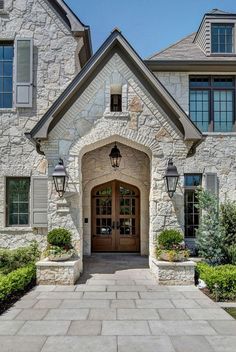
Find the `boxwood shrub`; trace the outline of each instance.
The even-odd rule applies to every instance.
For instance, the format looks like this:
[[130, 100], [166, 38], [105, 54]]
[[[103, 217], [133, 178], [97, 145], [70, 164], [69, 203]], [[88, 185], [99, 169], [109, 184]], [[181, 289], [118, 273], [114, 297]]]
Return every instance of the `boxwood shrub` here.
[[70, 231], [66, 229], [62, 228], [57, 228], [55, 229], [54, 229], [48, 233], [47, 238], [48, 243], [53, 246], [64, 247], [71, 247], [71, 240], [72, 236]]
[[184, 239], [183, 235], [177, 230], [171, 229], [166, 229], [168, 230], [163, 230], [158, 237], [158, 244], [160, 248], [167, 249], [173, 249], [174, 247], [175, 246], [180, 244]]
[[30, 265], [18, 269], [14, 271], [13, 271], [7, 275], [0, 275], [0, 310], [2, 310], [1, 308], [7, 303], [12, 300], [15, 295], [19, 296], [22, 293], [35, 281], [36, 277], [36, 268], [34, 264], [30, 264]]
[[221, 301], [234, 300], [236, 299], [236, 265], [232, 265], [228, 264], [227, 265], [211, 266], [205, 263], [197, 263], [197, 273], [200, 278], [205, 282], [210, 292], [217, 301]]

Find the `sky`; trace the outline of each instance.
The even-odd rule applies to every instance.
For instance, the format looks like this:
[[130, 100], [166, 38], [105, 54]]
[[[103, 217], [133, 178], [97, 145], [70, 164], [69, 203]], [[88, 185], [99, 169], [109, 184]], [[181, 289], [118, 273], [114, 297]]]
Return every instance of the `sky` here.
[[77, 15], [83, 23], [90, 26], [93, 46], [93, 52], [95, 52], [109, 35], [114, 28], [118, 27], [126, 38], [142, 58], [147, 58], [177, 41], [197, 30], [203, 16], [206, 12], [216, 8], [229, 12], [236, 12], [236, 0], [65, 0], [67, 3]]

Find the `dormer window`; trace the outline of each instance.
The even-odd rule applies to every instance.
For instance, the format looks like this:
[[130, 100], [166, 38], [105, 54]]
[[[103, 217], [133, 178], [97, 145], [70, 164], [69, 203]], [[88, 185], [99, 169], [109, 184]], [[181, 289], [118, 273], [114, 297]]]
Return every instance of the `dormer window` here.
[[211, 27], [211, 52], [214, 53], [233, 53], [233, 33], [234, 25], [232, 24], [212, 24]]
[[110, 111], [113, 112], [121, 112], [122, 110], [122, 86], [120, 85], [112, 85], [111, 88], [110, 105]]

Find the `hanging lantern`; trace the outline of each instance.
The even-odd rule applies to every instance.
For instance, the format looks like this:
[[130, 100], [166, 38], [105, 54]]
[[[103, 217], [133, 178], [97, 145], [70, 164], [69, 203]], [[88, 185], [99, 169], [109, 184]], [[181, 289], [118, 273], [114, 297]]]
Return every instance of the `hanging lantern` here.
[[120, 164], [122, 156], [120, 153], [120, 151], [117, 146], [116, 143], [115, 144], [111, 151], [109, 156], [110, 158], [111, 166], [116, 169], [117, 168], [121, 165]]
[[171, 198], [172, 198], [176, 190], [179, 178], [179, 175], [176, 167], [173, 163], [172, 159], [171, 158], [168, 162], [168, 164], [164, 178], [165, 179], [166, 187], [168, 193], [170, 197]]
[[60, 198], [64, 196], [66, 185], [66, 181], [68, 177], [65, 169], [63, 160], [60, 158], [58, 163], [56, 166], [52, 175], [53, 177], [55, 188]]

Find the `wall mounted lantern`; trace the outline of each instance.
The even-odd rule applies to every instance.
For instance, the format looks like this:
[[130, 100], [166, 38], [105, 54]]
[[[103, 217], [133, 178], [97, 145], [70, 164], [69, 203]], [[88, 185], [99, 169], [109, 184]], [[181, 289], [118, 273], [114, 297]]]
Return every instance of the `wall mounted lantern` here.
[[68, 177], [65, 169], [63, 160], [60, 158], [58, 163], [56, 166], [52, 175], [53, 177], [55, 188], [60, 198], [64, 196], [66, 185], [66, 181]]
[[120, 151], [117, 146], [116, 143], [115, 144], [111, 151], [109, 156], [110, 158], [111, 166], [116, 169], [117, 168], [121, 165], [120, 164], [122, 156], [120, 153]]
[[170, 198], [172, 198], [176, 190], [180, 174], [179, 176], [177, 169], [177, 168], [173, 163], [172, 159], [169, 159], [168, 164], [164, 178], [165, 179], [166, 187], [168, 193]]

